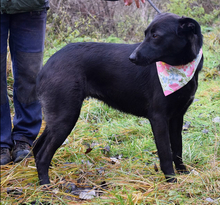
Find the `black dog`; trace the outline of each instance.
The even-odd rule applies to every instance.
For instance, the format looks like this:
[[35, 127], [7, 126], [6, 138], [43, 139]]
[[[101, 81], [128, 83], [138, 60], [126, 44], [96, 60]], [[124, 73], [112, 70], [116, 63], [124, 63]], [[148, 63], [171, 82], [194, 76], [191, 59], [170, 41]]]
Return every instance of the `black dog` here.
[[173, 161], [176, 168], [179, 172], [187, 173], [187, 170], [182, 161], [182, 137], [181, 133], [183, 124], [183, 117], [187, 109], [192, 102], [198, 85], [198, 73], [202, 69], [203, 57], [201, 59], [193, 77], [185, 86], [173, 93], [167, 96], [164, 95], [158, 76], [156, 65], [156, 61], [162, 61], [171, 65], [184, 65], [194, 60], [197, 56], [202, 46], [202, 36], [200, 26], [194, 19], [181, 17], [174, 14], [165, 13], [157, 16], [149, 26], [145, 32], [145, 38], [143, 42], [138, 44], [131, 44], [85, 43], [74, 43], [66, 46], [52, 56], [40, 72], [38, 79], [38, 83], [37, 88], [40, 101], [41, 101], [47, 125], [43, 133], [36, 142], [34, 149], [34, 153], [40, 184], [45, 184], [50, 183], [48, 173], [49, 166], [55, 151], [59, 148], [70, 133], [78, 119], [83, 101], [88, 96], [96, 98], [104, 102], [110, 106], [124, 112], [148, 118], [151, 124], [160, 160], [160, 166], [168, 182], [175, 182], [176, 180], [173, 165]]

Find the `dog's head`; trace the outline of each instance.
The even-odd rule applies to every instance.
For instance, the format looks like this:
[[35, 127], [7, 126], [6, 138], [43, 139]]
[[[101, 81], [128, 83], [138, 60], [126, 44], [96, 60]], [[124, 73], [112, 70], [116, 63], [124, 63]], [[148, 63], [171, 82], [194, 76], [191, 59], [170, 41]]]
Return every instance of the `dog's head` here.
[[145, 37], [144, 41], [140, 44], [130, 56], [129, 59], [134, 63], [138, 65], [145, 66], [154, 63], [158, 61], [162, 61], [168, 64], [173, 65], [183, 65], [188, 63], [195, 59], [199, 51], [202, 46], [202, 37], [200, 25], [199, 26], [198, 22], [191, 18], [181, 17], [177, 15], [169, 13], [164, 13], [158, 15], [152, 22], [148, 27], [145, 32]]

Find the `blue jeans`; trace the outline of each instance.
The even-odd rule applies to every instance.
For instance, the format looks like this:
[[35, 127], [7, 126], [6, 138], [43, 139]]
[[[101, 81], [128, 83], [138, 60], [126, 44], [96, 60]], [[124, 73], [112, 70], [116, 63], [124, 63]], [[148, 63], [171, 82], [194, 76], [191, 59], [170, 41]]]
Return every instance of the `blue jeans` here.
[[[0, 51], [1, 85], [0, 89], [1, 93], [0, 106], [1, 111], [0, 116], [0, 146], [3, 147], [13, 148], [14, 140], [24, 141], [31, 145], [36, 138], [40, 130], [42, 117], [41, 108], [36, 95], [36, 77], [42, 66], [44, 44], [47, 10], [39, 12], [32, 12], [13, 14], [1, 14], [1, 28], [0, 39], [1, 37], [0, 45], [1, 49]], [[13, 121], [13, 130], [11, 119], [9, 101], [7, 93], [7, 76], [6, 71], [7, 41], [9, 37], [9, 45], [12, 61], [14, 82], [13, 89], [14, 114]]]

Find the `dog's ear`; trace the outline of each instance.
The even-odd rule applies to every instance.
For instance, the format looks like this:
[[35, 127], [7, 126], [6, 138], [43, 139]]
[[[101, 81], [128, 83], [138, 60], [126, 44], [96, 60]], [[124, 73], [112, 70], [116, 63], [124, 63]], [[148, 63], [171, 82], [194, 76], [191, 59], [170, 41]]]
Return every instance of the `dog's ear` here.
[[180, 36], [186, 37], [187, 39], [191, 44], [192, 51], [195, 56], [197, 55], [202, 45], [202, 39], [201, 28], [199, 24], [196, 20], [195, 20], [191, 18], [183, 17], [179, 19], [179, 23], [177, 33]]
[[180, 35], [187, 35], [194, 34], [199, 35], [201, 34], [201, 30], [200, 26], [198, 22], [191, 18], [189, 18], [183, 17], [179, 19], [178, 34], [178, 35], [182, 36]]

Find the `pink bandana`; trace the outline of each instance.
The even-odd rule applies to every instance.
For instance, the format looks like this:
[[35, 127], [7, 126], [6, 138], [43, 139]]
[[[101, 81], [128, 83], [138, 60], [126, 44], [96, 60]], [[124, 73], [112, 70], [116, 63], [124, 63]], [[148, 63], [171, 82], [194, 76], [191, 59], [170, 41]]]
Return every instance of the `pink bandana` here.
[[158, 75], [159, 77], [160, 82], [165, 96], [169, 95], [178, 90], [187, 84], [192, 78], [202, 57], [202, 49], [200, 49], [200, 51], [196, 58], [191, 62], [185, 65], [175, 66], [170, 65], [160, 61], [158, 62], [156, 62]]

